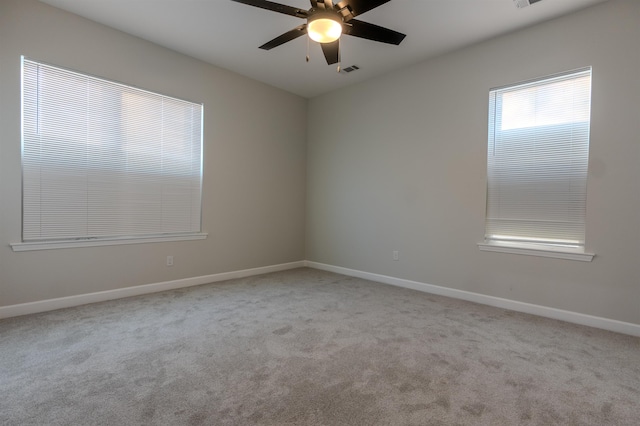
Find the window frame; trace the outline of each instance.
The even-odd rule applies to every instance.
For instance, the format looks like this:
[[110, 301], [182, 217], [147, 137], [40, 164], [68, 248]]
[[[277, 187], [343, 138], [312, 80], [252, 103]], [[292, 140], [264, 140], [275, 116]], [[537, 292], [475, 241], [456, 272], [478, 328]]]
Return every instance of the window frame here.
[[[555, 258], [591, 262], [595, 254], [586, 251], [584, 243], [577, 247], [567, 247], [557, 243], [546, 244], [539, 242], [514, 241], [490, 239], [487, 233], [487, 221], [489, 217], [489, 187], [490, 183], [489, 174], [489, 159], [492, 129], [488, 121], [487, 137], [487, 158], [486, 162], [487, 172], [485, 209], [485, 234], [483, 242], [477, 244], [481, 251], [497, 252]], [[548, 80], [551, 85], [552, 80], [588, 72], [592, 83], [593, 79], [593, 71], [591, 66], [545, 76], [521, 82], [489, 89], [488, 116], [490, 121], [502, 108], [502, 99], [498, 105], [495, 93], [506, 90], [515, 90], [519, 87], [533, 86], [537, 83], [543, 83]], [[591, 95], [588, 102], [591, 109], [592, 100]], [[584, 208], [586, 213], [586, 192], [585, 194]], [[589, 134], [587, 143], [589, 144], [591, 139]], [[504, 131], [513, 130], [509, 128]], [[589, 127], [591, 121], [589, 117]], [[498, 131], [493, 128], [493, 132]], [[588, 173], [588, 164], [586, 172]], [[559, 126], [564, 124], [556, 124]]]
[[[202, 230], [203, 189], [204, 179], [204, 105], [202, 104], [147, 90], [128, 84], [53, 64], [23, 56], [21, 56], [20, 66], [21, 108], [20, 134], [21, 138], [21, 242], [9, 244], [15, 252], [22, 251], [99, 246], [160, 242], [200, 240], [207, 238], [208, 234]], [[199, 144], [199, 158], [194, 156], [197, 165], [199, 159], [199, 180], [198, 187], [199, 193], [197, 200], [198, 209], [195, 222], [190, 223], [197, 225], [197, 232], [195, 226], [189, 231], [146, 232], [134, 233], [127, 235], [123, 233], [117, 233], [113, 235], [93, 236], [89, 233], [84, 236], [76, 237], [47, 238], [25, 239], [25, 113], [25, 62], [47, 67], [51, 67], [62, 72], [75, 74], [92, 81], [98, 81], [108, 85], [121, 86], [124, 91], [129, 90], [135, 93], [145, 94], [170, 101], [191, 104], [199, 108], [198, 114], [199, 118], [194, 122], [200, 125], [194, 128], [200, 140], [194, 139], [194, 143]]]

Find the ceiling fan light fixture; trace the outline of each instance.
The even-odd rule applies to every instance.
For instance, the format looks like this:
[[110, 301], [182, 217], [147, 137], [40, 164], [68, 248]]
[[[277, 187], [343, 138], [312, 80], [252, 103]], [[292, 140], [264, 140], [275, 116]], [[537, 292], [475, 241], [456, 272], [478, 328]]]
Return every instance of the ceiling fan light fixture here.
[[[271, 0], [232, 0], [232, 1], [306, 20], [305, 23], [290, 30], [259, 46], [260, 49], [269, 50], [298, 38], [304, 35], [308, 35], [307, 44], [310, 39], [319, 43], [328, 65], [340, 63], [340, 45], [339, 40], [343, 33], [347, 35], [389, 44], [399, 45], [407, 35], [353, 18], [389, 2], [391, 0], [310, 0], [311, 8], [306, 10], [278, 3]], [[540, 0], [526, 0], [530, 1], [542, 1]]]
[[310, 38], [319, 43], [330, 43], [339, 39], [342, 33], [342, 19], [336, 14], [329, 14], [324, 13], [320, 14], [316, 14], [308, 19], [307, 31]]

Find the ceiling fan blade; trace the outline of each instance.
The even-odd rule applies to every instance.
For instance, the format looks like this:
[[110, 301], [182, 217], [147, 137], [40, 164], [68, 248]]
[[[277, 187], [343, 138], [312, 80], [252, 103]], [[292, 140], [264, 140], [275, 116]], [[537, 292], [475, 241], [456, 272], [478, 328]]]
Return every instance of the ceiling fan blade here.
[[308, 15], [308, 11], [301, 9], [265, 0], [231, 0], [236, 2], [281, 13], [301, 18], [306, 18]]
[[297, 38], [303, 35], [307, 34], [307, 27], [305, 23], [279, 36], [259, 47], [261, 49], [265, 50], [269, 50], [287, 42]]
[[321, 46], [326, 59], [328, 65], [331, 65], [340, 62], [339, 45], [339, 39], [335, 41], [330, 43], [321, 43]]
[[351, 11], [351, 16], [354, 17], [362, 14], [368, 11], [378, 7], [390, 1], [391, 0], [342, 0], [337, 3], [336, 6], [337, 9], [342, 9], [348, 6]]
[[317, 0], [310, 0], [311, 6], [313, 8], [317, 8]]
[[392, 30], [369, 23], [353, 19], [344, 25], [345, 33], [353, 36], [367, 39], [390, 44], [399, 45], [407, 35]]

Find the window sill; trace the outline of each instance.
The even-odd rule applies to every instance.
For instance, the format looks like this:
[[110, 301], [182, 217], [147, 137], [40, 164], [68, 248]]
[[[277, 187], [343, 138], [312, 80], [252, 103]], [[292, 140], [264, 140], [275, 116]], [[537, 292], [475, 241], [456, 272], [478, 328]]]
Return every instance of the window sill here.
[[147, 243], [169, 242], [176, 241], [203, 240], [207, 238], [207, 233], [188, 233], [184, 234], [163, 235], [140, 237], [118, 237], [104, 238], [73, 240], [45, 241], [16, 243], [10, 244], [14, 252], [55, 249], [103, 246], [132, 244]]
[[536, 256], [572, 260], [588, 262], [591, 262], [595, 254], [567, 248], [567, 249], [556, 247], [543, 247], [529, 245], [510, 243], [478, 243], [478, 246], [481, 251], [500, 252], [505, 253]]

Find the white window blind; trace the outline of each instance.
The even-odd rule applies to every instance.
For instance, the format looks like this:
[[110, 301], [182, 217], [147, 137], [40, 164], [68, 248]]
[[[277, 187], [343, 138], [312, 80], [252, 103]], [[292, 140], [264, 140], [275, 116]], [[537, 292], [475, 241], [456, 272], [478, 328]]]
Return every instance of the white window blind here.
[[488, 186], [485, 239], [488, 243], [530, 244], [584, 249], [585, 233], [586, 194], [589, 144], [591, 89], [591, 68], [527, 83], [491, 90], [489, 108], [488, 165]]
[[23, 155], [23, 241], [37, 241], [174, 235], [200, 232], [202, 169], [202, 105], [173, 98], [29, 60], [23, 59], [22, 107]]

